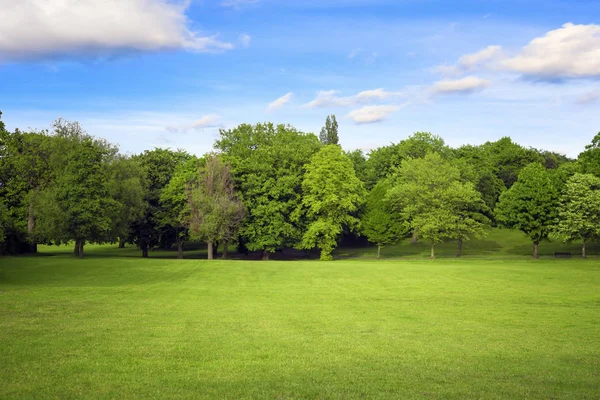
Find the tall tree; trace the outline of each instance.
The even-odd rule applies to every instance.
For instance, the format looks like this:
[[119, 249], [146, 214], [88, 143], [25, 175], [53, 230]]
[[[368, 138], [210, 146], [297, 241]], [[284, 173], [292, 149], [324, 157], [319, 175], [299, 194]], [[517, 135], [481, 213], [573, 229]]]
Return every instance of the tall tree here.
[[501, 195], [495, 209], [496, 219], [503, 226], [524, 232], [533, 241], [533, 257], [538, 259], [538, 246], [541, 241], [548, 238], [558, 214], [557, 206], [559, 197], [559, 192], [551, 176], [541, 163], [532, 163], [525, 167], [519, 174], [517, 182], [508, 190]]
[[204, 159], [199, 159], [193, 156], [177, 166], [170, 181], [163, 189], [160, 194], [160, 208], [157, 214], [157, 218], [159, 222], [159, 226], [163, 229], [170, 227], [175, 230], [175, 239], [178, 251], [178, 259], [183, 259], [183, 247], [185, 242], [189, 240], [190, 208], [188, 202], [188, 187], [197, 181], [199, 169], [204, 165]]
[[362, 216], [361, 223], [361, 229], [370, 242], [377, 245], [377, 258], [379, 259], [381, 255], [381, 248], [386, 245], [396, 243], [404, 237], [408, 233], [410, 228], [407, 222], [400, 213], [392, 209], [386, 200], [387, 192], [392, 188], [388, 180], [382, 180], [376, 185], [368, 195], [366, 211]]
[[409, 223], [414, 234], [430, 243], [431, 247], [431, 259], [435, 258], [435, 245], [450, 239], [459, 240], [459, 256], [462, 250], [462, 241], [472, 237], [477, 237], [484, 234], [487, 224], [481, 213], [484, 207], [481, 197], [470, 182], [464, 182], [461, 178], [461, 171], [448, 160], [437, 153], [428, 153], [421, 159], [408, 159], [402, 162], [401, 167], [393, 178], [394, 185], [388, 192], [387, 199], [393, 209], [400, 212]]
[[535, 149], [528, 149], [515, 143], [508, 137], [504, 137], [495, 142], [487, 142], [482, 146], [484, 153], [484, 157], [494, 166], [498, 176], [504, 183], [506, 188], [510, 188], [517, 180], [519, 173], [523, 168], [531, 163], [540, 163], [544, 162], [544, 157], [538, 153]]
[[565, 242], [578, 241], [582, 244], [581, 255], [586, 258], [586, 244], [590, 239], [600, 237], [600, 178], [590, 174], [583, 174], [577, 173], [571, 177], [568, 181], [561, 197], [558, 215], [558, 223], [554, 225], [551, 237]]
[[316, 135], [303, 133], [290, 126], [267, 124], [252, 125], [244, 124], [230, 130], [221, 130], [220, 137], [215, 146], [222, 153], [224, 160], [232, 165], [232, 172], [236, 188], [242, 198], [247, 214], [240, 231], [240, 235], [246, 247], [252, 251], [263, 251], [263, 259], [268, 259], [270, 253], [285, 247], [294, 247], [301, 241], [303, 233], [306, 229], [306, 210], [302, 203], [302, 184], [305, 164], [309, 163], [312, 156], [321, 146]]
[[131, 225], [132, 241], [139, 246], [142, 252], [142, 257], [148, 257], [148, 249], [157, 246], [168, 249], [176, 240], [176, 230], [171, 226], [164, 226], [160, 224], [160, 215], [163, 210], [160, 203], [160, 196], [161, 192], [171, 179], [178, 166], [191, 157], [186, 151], [155, 148], [154, 150], [148, 150], [134, 157], [135, 161], [140, 165], [143, 177], [145, 212], [143, 216], [135, 220]]
[[356, 176], [352, 162], [337, 145], [326, 145], [313, 156], [310, 163], [306, 167], [307, 171], [303, 181], [302, 186], [304, 192], [303, 203], [308, 209], [309, 225], [303, 236], [301, 247], [305, 249], [319, 248], [321, 252], [320, 260], [332, 260], [331, 252], [336, 247], [338, 239], [344, 229], [357, 230], [359, 225], [359, 220], [356, 215], [366, 196], [366, 192], [362, 183]]
[[231, 176], [230, 165], [224, 164], [218, 156], [207, 155], [204, 167], [200, 169], [199, 179], [194, 183], [188, 186], [187, 193], [190, 215], [189, 224], [192, 237], [206, 241], [208, 250], [208, 259], [213, 259], [213, 244], [219, 241], [228, 241], [235, 235], [244, 215], [243, 205], [235, 192]]
[[339, 144], [338, 128], [338, 124], [335, 115], [330, 115], [326, 117], [325, 126], [321, 128], [320, 135], [320, 140], [323, 145], [328, 145], [332, 144], [336, 145]]
[[76, 254], [84, 258], [84, 245], [87, 241], [100, 243], [110, 240], [110, 233], [113, 225], [112, 220], [118, 207], [117, 201], [112, 198], [110, 191], [110, 172], [108, 166], [109, 162], [116, 155], [116, 148], [105, 141], [93, 138], [86, 133], [75, 123], [66, 123], [57, 128], [56, 133], [58, 139], [54, 151], [58, 158], [55, 162], [55, 178], [51, 185], [39, 195], [36, 215], [39, 223], [36, 228], [42, 237], [55, 242], [76, 241]]

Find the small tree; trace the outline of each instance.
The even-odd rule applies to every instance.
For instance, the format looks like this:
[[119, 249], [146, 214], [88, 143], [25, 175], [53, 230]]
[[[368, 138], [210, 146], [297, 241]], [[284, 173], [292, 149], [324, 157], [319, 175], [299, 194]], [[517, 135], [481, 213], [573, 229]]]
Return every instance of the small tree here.
[[323, 145], [328, 145], [332, 144], [336, 145], [339, 144], [338, 128], [338, 124], [335, 115], [327, 116], [325, 126], [321, 128], [320, 135], [320, 140]]
[[306, 167], [306, 173], [302, 185], [304, 193], [303, 203], [308, 209], [309, 224], [307, 230], [304, 234], [300, 247], [306, 249], [317, 247], [321, 250], [320, 260], [332, 260], [331, 252], [336, 247], [338, 239], [344, 229], [357, 230], [360, 221], [355, 215], [364, 201], [366, 194], [363, 184], [356, 176], [352, 162], [337, 145], [326, 145], [312, 157], [311, 162]]
[[388, 191], [391, 187], [387, 180], [383, 180], [378, 183], [369, 194], [367, 201], [367, 206], [361, 222], [362, 231], [367, 237], [370, 242], [378, 245], [377, 254], [378, 260], [381, 255], [381, 247], [389, 244], [396, 243], [408, 233], [409, 227], [406, 221], [400, 213], [394, 211], [385, 199]]
[[496, 218], [499, 224], [505, 227], [519, 230], [525, 233], [533, 242], [533, 257], [538, 259], [538, 246], [541, 241], [547, 239], [557, 218], [558, 213], [557, 209], [559, 194], [554, 181], [546, 169], [539, 163], [533, 163], [528, 165], [520, 172], [516, 183], [508, 190], [501, 195], [495, 209]]
[[229, 241], [235, 236], [243, 218], [244, 213], [243, 206], [234, 191], [231, 175], [231, 166], [223, 163], [217, 155], [207, 155], [204, 167], [200, 169], [199, 178], [196, 182], [188, 186], [187, 193], [188, 203], [190, 211], [189, 222], [191, 237], [206, 241], [208, 249], [208, 259], [213, 259], [213, 245], [219, 241]]
[[551, 237], [567, 242], [578, 240], [582, 246], [582, 257], [586, 258], [586, 244], [590, 239], [600, 236], [600, 178], [590, 174], [583, 174], [577, 173], [570, 178], [561, 197], [558, 215], [558, 223], [553, 227], [553, 231]]

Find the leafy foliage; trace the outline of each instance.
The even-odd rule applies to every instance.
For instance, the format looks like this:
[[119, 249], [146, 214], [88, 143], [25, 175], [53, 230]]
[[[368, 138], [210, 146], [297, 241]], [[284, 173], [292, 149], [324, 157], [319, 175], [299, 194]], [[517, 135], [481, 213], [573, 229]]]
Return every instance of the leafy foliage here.
[[310, 164], [306, 168], [306, 173], [302, 185], [304, 193], [303, 204], [307, 207], [310, 223], [300, 246], [305, 249], [319, 248], [321, 252], [320, 260], [330, 260], [332, 250], [336, 247], [338, 239], [344, 228], [356, 231], [359, 225], [359, 220], [356, 215], [366, 196], [366, 192], [362, 183], [356, 176], [351, 160], [344, 154], [338, 145], [326, 145], [312, 157]]
[[558, 222], [554, 227], [551, 236], [559, 240], [566, 242], [578, 240], [582, 243], [582, 256], [586, 257], [585, 245], [591, 239], [600, 236], [600, 178], [590, 174], [583, 174], [577, 173], [569, 179], [560, 200], [560, 205], [558, 215]]
[[264, 257], [268, 259], [268, 254], [284, 247], [294, 247], [299, 243], [306, 228], [306, 210], [302, 204], [302, 183], [304, 175], [304, 167], [310, 160], [312, 155], [319, 150], [320, 144], [316, 136], [302, 133], [289, 126], [281, 125], [276, 126], [269, 124], [243, 125], [231, 130], [221, 130], [220, 137], [215, 146], [223, 154], [224, 160], [232, 165], [232, 172], [236, 189], [240, 194], [247, 214], [240, 232], [245, 245], [250, 251], [260, 250], [264, 252]]
[[534, 257], [537, 257], [537, 246], [539, 242], [548, 238], [557, 217], [557, 208], [559, 193], [548, 171], [539, 163], [532, 163], [524, 168], [519, 175], [516, 183], [507, 191], [502, 194], [495, 210], [497, 221], [504, 227], [521, 230], [534, 242]]

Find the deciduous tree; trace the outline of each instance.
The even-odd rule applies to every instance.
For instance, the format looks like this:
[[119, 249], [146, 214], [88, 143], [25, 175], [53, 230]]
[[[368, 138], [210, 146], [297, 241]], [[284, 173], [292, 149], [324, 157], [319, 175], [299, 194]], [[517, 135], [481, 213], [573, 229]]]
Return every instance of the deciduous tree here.
[[307, 230], [304, 234], [301, 247], [305, 249], [319, 248], [321, 252], [320, 260], [332, 260], [331, 252], [336, 247], [338, 238], [345, 228], [351, 230], [357, 230], [359, 223], [356, 213], [361, 205], [365, 200], [366, 192], [362, 183], [356, 176], [352, 162], [337, 145], [326, 145], [313, 156], [310, 163], [306, 167], [306, 174], [303, 181], [302, 186], [304, 192], [303, 203], [308, 209], [309, 224]]
[[560, 205], [558, 215], [558, 223], [554, 225], [551, 237], [561, 240], [565, 242], [578, 241], [582, 244], [581, 255], [586, 258], [586, 245], [590, 239], [600, 237], [600, 178], [590, 174], [583, 174], [577, 173], [569, 179], [563, 192], [560, 201]]
[[516, 229], [525, 233], [533, 241], [533, 257], [538, 259], [538, 246], [541, 241], [548, 238], [558, 214], [557, 206], [559, 197], [559, 193], [553, 180], [542, 164], [538, 163], [532, 163], [525, 167], [519, 174], [517, 182], [508, 190], [501, 195], [495, 209], [496, 218], [499, 224], [508, 228]]

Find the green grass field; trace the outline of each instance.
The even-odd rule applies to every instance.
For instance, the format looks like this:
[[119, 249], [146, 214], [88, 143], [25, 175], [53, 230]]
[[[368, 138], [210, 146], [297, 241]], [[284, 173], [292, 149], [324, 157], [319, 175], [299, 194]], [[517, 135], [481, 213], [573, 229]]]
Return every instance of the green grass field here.
[[[169, 252], [151, 253], [160, 258], [140, 259], [135, 249], [90, 246], [89, 258], [81, 261], [69, 255], [70, 248], [41, 248], [55, 252], [50, 256], [0, 258], [0, 398], [107, 398], [328, 399], [471, 398], [600, 399], [600, 264], [597, 259], [533, 260], [507, 252], [506, 259], [452, 259], [449, 245], [446, 260], [370, 260], [359, 257], [366, 249], [349, 252], [346, 259], [328, 263], [313, 261], [236, 261], [172, 260]], [[427, 248], [423, 254], [416, 252], [406, 258], [423, 258]], [[400, 251], [406, 244], [386, 251]]]

